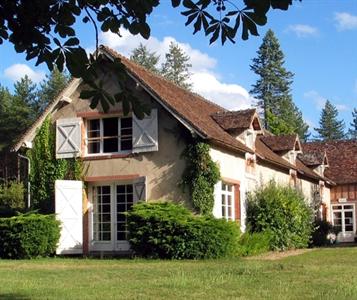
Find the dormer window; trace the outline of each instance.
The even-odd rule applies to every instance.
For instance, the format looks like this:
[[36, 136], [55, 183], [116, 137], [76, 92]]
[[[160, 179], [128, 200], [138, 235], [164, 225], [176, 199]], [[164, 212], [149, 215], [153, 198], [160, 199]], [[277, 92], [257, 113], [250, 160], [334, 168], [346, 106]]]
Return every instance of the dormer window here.
[[255, 134], [253, 130], [246, 130], [245, 135], [245, 143], [247, 146], [248, 147], [252, 149], [254, 148]]

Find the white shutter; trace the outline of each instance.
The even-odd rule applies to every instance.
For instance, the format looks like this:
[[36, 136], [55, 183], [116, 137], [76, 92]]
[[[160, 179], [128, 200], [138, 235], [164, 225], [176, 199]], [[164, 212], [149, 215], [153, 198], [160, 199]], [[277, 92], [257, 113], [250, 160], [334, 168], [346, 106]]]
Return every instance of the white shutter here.
[[133, 116], [133, 151], [134, 153], [154, 151], [158, 151], [158, 116], [157, 109], [152, 109], [149, 117], [145, 115], [144, 119], [140, 120]]
[[56, 125], [56, 158], [72, 158], [80, 156], [81, 150], [81, 118], [71, 118], [69, 119], [61, 119], [57, 120]]
[[61, 232], [59, 244], [56, 251], [57, 254], [83, 254], [83, 223], [82, 200], [82, 181], [56, 180], [55, 185], [55, 207], [56, 217], [61, 223]]
[[133, 181], [133, 200], [134, 204], [138, 202], [139, 201], [146, 201], [146, 176], [144, 176], [138, 178]]

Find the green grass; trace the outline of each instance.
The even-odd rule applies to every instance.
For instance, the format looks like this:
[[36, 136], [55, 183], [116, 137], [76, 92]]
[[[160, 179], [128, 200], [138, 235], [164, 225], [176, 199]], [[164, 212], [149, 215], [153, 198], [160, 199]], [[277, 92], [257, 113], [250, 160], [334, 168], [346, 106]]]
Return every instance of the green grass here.
[[357, 248], [333, 248], [316, 250], [297, 256], [274, 261], [235, 259], [200, 261], [122, 260], [116, 259], [109, 260], [85, 259], [65, 259], [61, 258], [17, 261], [0, 260], [0, 299], [216, 299], [357, 299]]

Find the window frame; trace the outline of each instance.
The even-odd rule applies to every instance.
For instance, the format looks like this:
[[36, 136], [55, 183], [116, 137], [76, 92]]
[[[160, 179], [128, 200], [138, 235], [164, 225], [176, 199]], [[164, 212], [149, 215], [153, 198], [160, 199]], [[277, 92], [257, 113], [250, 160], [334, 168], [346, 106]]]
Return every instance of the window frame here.
[[[222, 181], [220, 191], [221, 197], [220, 201], [221, 215], [222, 218], [228, 221], [235, 221], [236, 218], [235, 213], [235, 185], [231, 183]], [[228, 196], [231, 196], [231, 205], [228, 205]], [[221, 203], [223, 202], [223, 198], [225, 195], [225, 204]], [[231, 209], [231, 215], [229, 215], [229, 206]], [[229, 185], [231, 188], [231, 192], [230, 190], [229, 192], [228, 187]], [[223, 190], [224, 186], [226, 185], [227, 189]], [[225, 213], [223, 215], [223, 211], [224, 209]]]
[[[133, 149], [132, 145], [133, 141], [133, 120], [131, 115], [125, 116], [110, 115], [108, 116], [88, 118], [85, 119], [85, 157], [102, 156], [112, 155], [119, 154], [128, 154], [132, 153]], [[117, 137], [118, 151], [114, 152], [104, 152], [104, 124], [103, 119], [116, 118], [117, 120], [118, 135]], [[131, 119], [131, 131], [132, 129], [131, 136], [131, 149], [127, 150], [121, 150], [121, 145], [122, 139], [124, 135], [121, 135], [122, 126], [120, 121], [123, 119]], [[88, 135], [89, 131], [90, 121], [99, 120], [99, 138], [89, 138]], [[90, 141], [96, 140], [95, 139], [99, 140], [99, 152], [93, 153], [89, 153], [89, 149]], [[130, 136], [125, 135], [125, 137], [130, 137]], [[109, 138], [115, 138], [113, 137], [106, 137]]]

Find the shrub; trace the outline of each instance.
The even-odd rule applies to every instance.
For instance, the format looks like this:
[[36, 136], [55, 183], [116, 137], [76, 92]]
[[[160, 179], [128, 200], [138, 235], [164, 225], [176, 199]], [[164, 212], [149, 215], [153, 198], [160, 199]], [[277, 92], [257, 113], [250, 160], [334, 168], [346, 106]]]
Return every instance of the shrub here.
[[329, 238], [328, 239], [329, 234], [333, 233], [337, 235], [338, 234], [338, 230], [330, 223], [326, 221], [321, 220], [317, 220], [314, 225], [314, 229], [310, 243], [311, 246], [322, 247], [320, 246], [325, 246], [331, 244], [331, 242]]
[[18, 209], [24, 209], [25, 207], [24, 194], [24, 187], [22, 183], [19, 183], [15, 181], [11, 182], [7, 185], [0, 185], [0, 206], [7, 208]]
[[0, 257], [16, 259], [31, 258], [50, 255], [54, 253], [60, 236], [60, 224], [53, 215], [28, 214], [9, 218], [0, 218]]
[[288, 186], [279, 186], [274, 181], [270, 181], [266, 186], [258, 188], [255, 192], [250, 194], [248, 198], [248, 205], [247, 218], [248, 224], [252, 232], [260, 232], [269, 231], [271, 234], [270, 246], [272, 250], [283, 250], [291, 248], [300, 248], [307, 247], [310, 239], [313, 228], [313, 222], [312, 211], [307, 204], [301, 194], [294, 189]]
[[198, 216], [194, 216], [189, 210], [178, 204], [170, 203], [137, 203], [128, 214], [129, 241], [136, 255], [153, 258], [186, 259], [194, 259], [223, 257], [231, 255], [235, 252], [240, 234], [239, 229], [236, 223], [210, 217]]
[[246, 256], [257, 255], [266, 252], [270, 250], [270, 243], [271, 237], [270, 232], [266, 231], [264, 232], [259, 232], [255, 233], [245, 232], [241, 237], [239, 241], [239, 245], [237, 249], [237, 255], [240, 256]]

